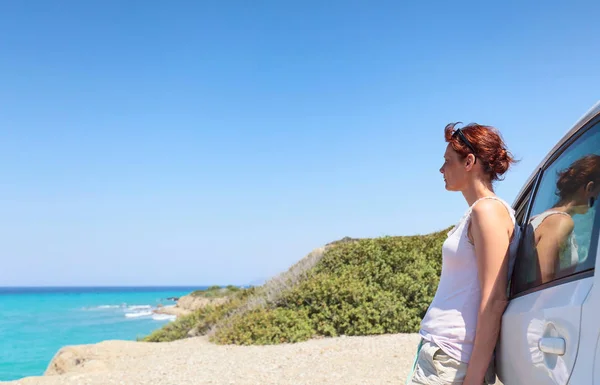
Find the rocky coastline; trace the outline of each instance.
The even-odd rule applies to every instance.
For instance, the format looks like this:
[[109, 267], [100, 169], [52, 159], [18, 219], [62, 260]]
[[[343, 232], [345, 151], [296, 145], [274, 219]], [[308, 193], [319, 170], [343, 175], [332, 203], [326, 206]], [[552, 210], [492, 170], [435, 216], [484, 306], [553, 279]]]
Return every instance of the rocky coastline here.
[[160, 306], [152, 312], [159, 314], [172, 315], [177, 317], [184, 316], [209, 305], [218, 305], [224, 303], [228, 299], [225, 297], [220, 297], [210, 298], [188, 294], [177, 299], [175, 305]]

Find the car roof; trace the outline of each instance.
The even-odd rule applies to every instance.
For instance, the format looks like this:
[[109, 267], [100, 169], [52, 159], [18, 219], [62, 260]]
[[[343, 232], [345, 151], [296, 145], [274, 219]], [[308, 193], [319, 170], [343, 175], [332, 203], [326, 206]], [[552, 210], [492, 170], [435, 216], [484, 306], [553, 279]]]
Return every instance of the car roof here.
[[566, 142], [579, 131], [591, 120], [596, 116], [600, 114], [600, 101], [599, 101], [586, 112], [558, 142], [547, 154], [537, 167], [536, 167], [523, 186], [517, 195], [514, 204], [516, 204], [521, 198], [526, 189], [538, 173], [538, 170], [543, 167], [551, 156]]

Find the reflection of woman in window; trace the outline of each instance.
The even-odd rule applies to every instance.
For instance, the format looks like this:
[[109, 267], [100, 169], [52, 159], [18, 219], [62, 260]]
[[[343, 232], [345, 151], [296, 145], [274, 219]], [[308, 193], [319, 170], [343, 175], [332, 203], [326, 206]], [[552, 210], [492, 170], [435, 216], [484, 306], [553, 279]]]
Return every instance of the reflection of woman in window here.
[[574, 222], [572, 216], [576, 214], [585, 214], [594, 203], [600, 191], [600, 155], [587, 155], [573, 162], [570, 167], [558, 173], [556, 193], [559, 197], [559, 201], [551, 208], [540, 214], [531, 218], [530, 224], [535, 232], [535, 242], [539, 266], [539, 279], [544, 283], [556, 278], [558, 272], [571, 272], [576, 266], [579, 260], [577, 245], [573, 232], [574, 228]]

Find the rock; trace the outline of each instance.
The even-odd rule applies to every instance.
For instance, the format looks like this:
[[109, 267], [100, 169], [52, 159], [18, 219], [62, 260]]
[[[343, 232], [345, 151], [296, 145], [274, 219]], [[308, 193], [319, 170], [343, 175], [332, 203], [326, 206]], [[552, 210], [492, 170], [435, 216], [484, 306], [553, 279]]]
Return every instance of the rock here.
[[84, 372], [101, 371], [106, 370], [106, 364], [103, 362], [96, 359], [88, 350], [85, 345], [80, 346], [71, 346], [63, 347], [55, 356], [50, 363], [44, 375], [59, 375], [70, 372]]
[[182, 308], [180, 308], [175, 305], [170, 305], [172, 306], [165, 306], [158, 308], [154, 310], [154, 313], [159, 314], [173, 315], [177, 316], [186, 315], [190, 313], [190, 311]]
[[92, 359], [93, 360], [86, 361], [82, 368], [84, 372], [88, 372], [103, 371], [107, 369], [106, 364], [100, 360]]
[[158, 307], [153, 313], [180, 316], [189, 314], [196, 310], [203, 308], [209, 305], [219, 305], [226, 302], [229, 298], [225, 297], [209, 298], [197, 296], [185, 295], [187, 296], [180, 297], [176, 305]]
[[205, 307], [209, 305], [219, 305], [226, 302], [229, 299], [226, 297], [206, 298], [206, 297], [186, 295], [180, 298], [177, 302], [177, 307], [183, 309], [187, 310], [191, 312]]

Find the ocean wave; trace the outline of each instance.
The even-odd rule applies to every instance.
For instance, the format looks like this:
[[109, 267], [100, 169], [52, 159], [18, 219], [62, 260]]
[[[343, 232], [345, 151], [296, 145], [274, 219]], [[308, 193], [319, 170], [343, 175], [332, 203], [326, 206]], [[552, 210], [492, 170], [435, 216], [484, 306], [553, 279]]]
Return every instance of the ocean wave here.
[[85, 308], [83, 309], [88, 310], [99, 310], [122, 309], [121, 311], [124, 313], [124, 317], [128, 319], [151, 318], [156, 321], [172, 321], [176, 319], [176, 316], [168, 314], [158, 314], [154, 313], [155, 308], [151, 305], [128, 305], [125, 303], [120, 305], [101, 305], [93, 307]]
[[173, 321], [177, 318], [176, 317], [175, 315], [159, 314], [154, 314], [152, 317], [153, 320], [159, 321], [163, 321], [167, 320], [169, 321]]
[[152, 306], [148, 305], [132, 305], [127, 307], [128, 310], [137, 310], [148, 309], [152, 309]]
[[145, 317], [153, 315], [153, 312], [151, 311], [143, 311], [141, 312], [125, 313], [125, 317], [130, 318], [134, 318]]
[[83, 307], [83, 310], [102, 310], [113, 309], [122, 308], [126, 306], [127, 305], [124, 304], [120, 305], [103, 305], [87, 307]]

